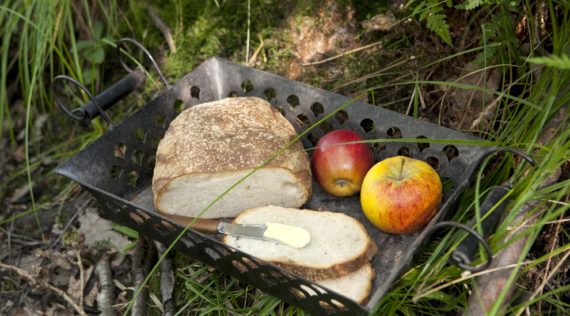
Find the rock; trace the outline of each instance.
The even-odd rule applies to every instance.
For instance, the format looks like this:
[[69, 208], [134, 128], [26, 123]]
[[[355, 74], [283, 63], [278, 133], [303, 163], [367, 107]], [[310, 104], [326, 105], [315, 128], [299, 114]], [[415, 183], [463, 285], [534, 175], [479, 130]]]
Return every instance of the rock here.
[[359, 46], [359, 42], [357, 38], [356, 29], [353, 24], [354, 18], [354, 10], [348, 6], [342, 8], [335, 1], [327, 0], [316, 10], [316, 14], [311, 16], [292, 17], [288, 21], [290, 32], [291, 42], [295, 45], [291, 51], [296, 58], [287, 65], [285, 76], [293, 80], [297, 80], [302, 73], [299, 68], [303, 64], [320, 60], [328, 56], [332, 56], [354, 48]]

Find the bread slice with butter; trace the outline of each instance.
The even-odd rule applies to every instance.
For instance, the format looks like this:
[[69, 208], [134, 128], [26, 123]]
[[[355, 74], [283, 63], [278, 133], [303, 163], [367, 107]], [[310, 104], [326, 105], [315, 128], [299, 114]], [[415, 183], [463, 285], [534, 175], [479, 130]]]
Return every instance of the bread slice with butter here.
[[[296, 248], [282, 242], [262, 240], [232, 236], [224, 236], [224, 243], [263, 260], [270, 262], [294, 273], [312, 280], [332, 279], [348, 275], [364, 266], [377, 251], [377, 247], [361, 223], [351, 217], [341, 213], [326, 211], [303, 210], [273, 206], [248, 209], [235, 218], [234, 223], [245, 224], [263, 224], [267, 222], [278, 223], [300, 227], [308, 231], [310, 235], [310, 242], [306, 247]], [[280, 238], [298, 238], [294, 235], [288, 236], [286, 230]]]

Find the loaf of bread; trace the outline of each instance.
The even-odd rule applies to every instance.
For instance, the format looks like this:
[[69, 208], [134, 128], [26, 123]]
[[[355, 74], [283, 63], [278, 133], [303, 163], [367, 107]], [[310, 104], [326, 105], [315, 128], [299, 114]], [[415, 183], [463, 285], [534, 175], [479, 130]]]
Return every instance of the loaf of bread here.
[[[255, 97], [229, 98], [190, 107], [172, 121], [158, 147], [152, 185], [155, 208], [163, 214], [190, 217], [215, 218], [233, 218], [245, 209], [270, 205], [277, 205], [287, 207], [300, 207], [309, 199], [311, 192], [311, 175], [308, 157], [301, 143], [297, 142], [293, 144], [273, 160], [269, 161], [297, 135], [294, 128], [281, 113], [264, 100]], [[257, 167], [261, 167], [214, 204], [206, 213], [200, 214], [211, 202]]]
[[301, 227], [308, 231], [311, 237], [310, 243], [305, 248], [296, 248], [278, 242], [231, 236], [224, 236], [224, 242], [228, 245], [261, 259], [272, 263], [292, 272], [312, 280], [330, 279], [345, 276], [357, 270], [369, 262], [370, 258], [376, 253], [377, 247], [361, 223], [351, 217], [341, 213], [326, 211], [303, 210], [273, 206], [268, 206], [246, 210], [234, 219], [234, 223], [249, 224], [263, 224], [267, 222], [274, 222]]

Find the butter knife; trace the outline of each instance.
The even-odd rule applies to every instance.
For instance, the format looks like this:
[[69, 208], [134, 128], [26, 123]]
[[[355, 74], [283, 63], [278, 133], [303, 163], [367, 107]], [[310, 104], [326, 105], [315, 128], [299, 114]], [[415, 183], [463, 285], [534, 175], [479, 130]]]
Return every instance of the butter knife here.
[[[191, 228], [200, 232], [205, 233], [214, 234], [219, 233], [231, 236], [235, 236], [272, 241], [276, 241], [297, 248], [304, 248], [310, 243], [311, 237], [309, 232], [305, 229], [301, 227], [281, 223], [271, 222], [267, 222], [264, 224], [239, 224], [226, 222], [218, 220], [206, 219], [198, 219], [192, 224]], [[167, 216], [184, 225], [188, 225], [194, 219], [185, 217], [168, 215]]]

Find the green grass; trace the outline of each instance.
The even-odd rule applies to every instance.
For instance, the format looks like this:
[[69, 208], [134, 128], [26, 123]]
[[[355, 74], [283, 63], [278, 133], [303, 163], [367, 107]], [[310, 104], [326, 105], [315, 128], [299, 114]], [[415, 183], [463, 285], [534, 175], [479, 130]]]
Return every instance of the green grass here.
[[[443, 86], [475, 91], [485, 90], [450, 80], [423, 79], [430, 69], [467, 58], [477, 58], [484, 70], [495, 69], [501, 71], [501, 89], [492, 92], [498, 103], [491, 123], [476, 132], [486, 141], [461, 143], [465, 145], [491, 145], [498, 144], [531, 153], [538, 164], [532, 168], [509, 155], [495, 155], [480, 169], [474, 185], [463, 193], [451, 219], [463, 223], [480, 214], [480, 203], [489, 187], [511, 178], [514, 185], [505, 217], [490, 241], [495, 253], [513, 242], [504, 240], [514, 228], [516, 215], [528, 201], [538, 201], [528, 216], [537, 215], [536, 224], [518, 229], [517, 237], [529, 237], [517, 265], [504, 288], [515, 288], [515, 298], [525, 294], [526, 299], [507, 302], [504, 291], [493, 306], [491, 314], [522, 314], [525, 310], [536, 311], [538, 306], [552, 314], [569, 314], [570, 307], [563, 299], [564, 292], [570, 290], [568, 285], [540, 290], [530, 276], [533, 269], [543, 269], [549, 260], [551, 269], [570, 253], [568, 225], [561, 225], [558, 243], [545, 254], [534, 258], [532, 248], [543, 230], [552, 226], [565, 217], [568, 207], [564, 199], [570, 192], [570, 180], [544, 189], [539, 184], [570, 158], [570, 132], [566, 118], [559, 134], [545, 143], [539, 144], [543, 128], [556, 113], [570, 103], [568, 59], [570, 52], [570, 7], [564, 1], [546, 1], [550, 32], [541, 35], [536, 19], [529, 18], [528, 53], [523, 53], [521, 38], [515, 30], [525, 11], [533, 16], [536, 8], [530, 1], [521, 1], [515, 11], [511, 3], [487, 4], [476, 7], [473, 22], [482, 25], [474, 34], [480, 40], [450, 54], [424, 57], [417, 71], [391, 83], [394, 74], [345, 86], [343, 90], [356, 94], [407, 86], [414, 92], [411, 113], [417, 117], [420, 105], [419, 94], [422, 87]], [[137, 1], [32, 1], [6, 0], [0, 6], [1, 43], [0, 74], [0, 141], [5, 140], [10, 152], [21, 146], [25, 149], [25, 160], [1, 178], [0, 199], [6, 199], [11, 189], [27, 183], [33, 193], [35, 182], [46, 181], [45, 161], [62, 162], [105, 132], [105, 124], [98, 121], [87, 130], [70, 123], [55, 106], [49, 87], [50, 79], [59, 74], [67, 74], [87, 84], [90, 91], [100, 91], [125, 73], [116, 70], [113, 54], [113, 41], [126, 35], [141, 40], [149, 49], [163, 44], [162, 36], [149, 21], [144, 7]], [[264, 69], [277, 72], [292, 55], [286, 34], [280, 32], [289, 9], [296, 6], [262, 1], [251, 1], [249, 10], [246, 1], [153, 1], [154, 6], [171, 28], [179, 51], [176, 55], [167, 54], [166, 74], [172, 82], [202, 61], [216, 54], [244, 64], [248, 44], [251, 53], [263, 39], [266, 46]], [[409, 271], [395, 283], [393, 289], [378, 305], [376, 315], [456, 314], [465, 308], [476, 279], [446, 262], [451, 252], [465, 235], [452, 229], [439, 235], [421, 251]], [[198, 263], [177, 260], [177, 297], [178, 314], [214, 314], [297, 315], [303, 312]], [[53, 202], [65, 198], [71, 189], [69, 183], [53, 178], [54, 199], [37, 201], [31, 193], [28, 209], [1, 220], [0, 225], [10, 223], [23, 216], [52, 208]], [[348, 82], [366, 74], [367, 62], [354, 55], [346, 57], [338, 63], [349, 69], [340, 80]], [[17, 107], [5, 86], [16, 85], [23, 103]], [[33, 125], [44, 114], [50, 115], [46, 126], [38, 132]], [[311, 13], [314, 7], [300, 5], [296, 9], [297, 18]], [[354, 1], [356, 8], [381, 9], [364, 1]], [[393, 42], [394, 50], [402, 45], [410, 49], [408, 40]], [[305, 81], [320, 84], [321, 78], [316, 76]], [[554, 271], [551, 280], [558, 280], [564, 276]], [[89, 49], [83, 48], [87, 39], [94, 40]], [[120, 120], [120, 110], [113, 110], [115, 120]], [[73, 101], [80, 103], [87, 99], [80, 95]], [[154, 281], [152, 292], [160, 296]], [[141, 102], [131, 98], [124, 104]], [[365, 12], [366, 17], [374, 16], [374, 12]], [[78, 11], [83, 20], [76, 21]]]

